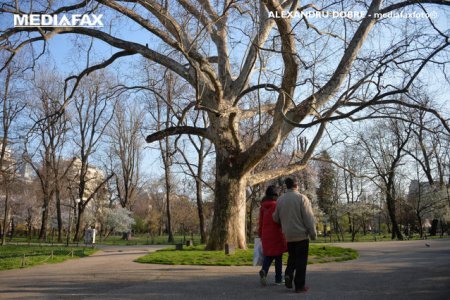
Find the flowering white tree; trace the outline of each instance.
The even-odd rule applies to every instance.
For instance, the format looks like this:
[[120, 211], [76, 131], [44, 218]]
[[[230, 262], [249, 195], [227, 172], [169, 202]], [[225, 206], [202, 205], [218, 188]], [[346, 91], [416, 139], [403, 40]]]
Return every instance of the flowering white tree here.
[[105, 224], [108, 229], [105, 239], [114, 231], [119, 232], [128, 232], [131, 230], [131, 226], [135, 224], [135, 221], [132, 216], [132, 212], [125, 208], [121, 207], [114, 208], [107, 208], [104, 213], [105, 215]]

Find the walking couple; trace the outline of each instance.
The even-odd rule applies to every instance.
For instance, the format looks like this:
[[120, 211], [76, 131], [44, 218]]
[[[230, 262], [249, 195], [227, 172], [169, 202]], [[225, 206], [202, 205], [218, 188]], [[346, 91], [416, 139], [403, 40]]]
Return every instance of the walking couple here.
[[261, 205], [259, 219], [259, 237], [261, 238], [264, 258], [262, 268], [259, 273], [262, 285], [267, 285], [267, 278], [268, 270], [275, 259], [275, 284], [282, 284], [282, 254], [287, 251], [289, 255], [285, 272], [285, 279], [284, 283], [287, 288], [293, 288], [293, 281], [295, 286], [295, 293], [301, 293], [309, 290], [305, 283], [306, 270], [309, 246], [309, 239], [315, 240], [317, 236], [315, 226], [315, 222], [311, 204], [308, 198], [298, 192], [298, 185], [294, 178], [286, 178], [285, 183], [287, 190], [285, 194], [278, 198], [277, 190], [275, 186], [269, 186], [263, 199]]

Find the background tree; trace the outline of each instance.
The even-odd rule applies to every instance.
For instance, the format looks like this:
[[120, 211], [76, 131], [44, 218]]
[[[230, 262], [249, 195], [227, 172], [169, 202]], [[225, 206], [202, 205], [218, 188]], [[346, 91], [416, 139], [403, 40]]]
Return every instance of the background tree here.
[[[332, 211], [334, 200], [335, 191], [336, 183], [336, 172], [332, 164], [329, 161], [330, 157], [327, 151], [323, 151], [320, 158], [324, 160], [318, 163], [318, 176], [319, 186], [317, 189], [317, 196], [319, 208], [323, 210], [326, 214], [328, 218], [331, 226], [332, 220]], [[324, 235], [326, 237], [326, 226], [325, 224]]]
[[[150, 110], [149, 110], [155, 124], [157, 132], [164, 129], [162, 128], [170, 128], [172, 124], [172, 118], [174, 117], [172, 113], [174, 101], [174, 86], [175, 88], [174, 76], [170, 71], [166, 70], [164, 73], [162, 81], [164, 82], [163, 90], [159, 93], [154, 89], [152, 89], [155, 95], [155, 105], [150, 104]], [[174, 192], [174, 178], [172, 173], [172, 169], [174, 162], [174, 156], [177, 150], [173, 139], [168, 135], [159, 141], [159, 149], [164, 170], [165, 196], [166, 220], [166, 228], [168, 235], [168, 242], [173, 244], [174, 240], [172, 227], [171, 206], [171, 198]]]
[[131, 211], [125, 208], [121, 207], [114, 208], [106, 208], [105, 215], [106, 234], [103, 239], [104, 241], [113, 231], [120, 232], [129, 232], [131, 229], [131, 227], [135, 222], [131, 215]]
[[10, 210], [10, 199], [12, 195], [12, 187], [16, 177], [17, 167], [18, 161], [12, 156], [12, 148], [14, 140], [16, 137], [13, 131], [13, 127], [25, 105], [22, 98], [17, 93], [17, 87], [14, 86], [14, 77], [17, 77], [21, 71], [18, 65], [11, 64], [2, 72], [0, 72], [1, 86], [3, 87], [0, 91], [1, 125], [2, 130], [0, 138], [0, 164], [1, 190], [4, 197], [3, 223], [0, 230], [1, 236], [1, 245], [5, 245], [5, 240], [8, 229]]
[[[183, 144], [183, 149], [178, 143], [177, 146], [178, 150], [177, 153], [181, 155], [183, 162], [180, 164], [186, 175], [192, 177], [195, 183], [195, 195], [197, 206], [197, 213], [199, 220], [199, 228], [201, 240], [201, 243], [206, 243], [206, 239], [205, 216], [203, 206], [204, 206], [203, 202], [204, 186], [211, 189], [213, 188], [207, 183], [205, 183], [204, 169], [206, 164], [207, 157], [211, 154], [212, 146], [205, 137], [188, 136], [190, 144]], [[197, 113], [192, 124], [195, 124], [201, 120], [205, 123], [207, 122], [205, 114]], [[192, 157], [189, 156], [192, 152], [192, 148], [196, 154], [196, 159], [197, 163], [192, 162]]]
[[118, 102], [113, 119], [109, 127], [108, 134], [110, 141], [110, 157], [113, 161], [112, 171], [115, 175], [115, 184], [117, 197], [121, 206], [129, 208], [133, 205], [138, 192], [140, 180], [140, 168], [142, 153], [142, 148], [143, 140], [141, 136], [141, 130], [143, 122], [143, 113], [137, 105], [122, 103]]
[[106, 83], [110, 82], [107, 78], [107, 74], [101, 74], [91, 74], [88, 83], [87, 79], [82, 82], [74, 97], [74, 123], [73, 127], [77, 133], [75, 139], [74, 156], [79, 158], [79, 163], [76, 167], [78, 172], [77, 192], [77, 196], [79, 200], [77, 204], [77, 220], [75, 232], [74, 241], [78, 241], [81, 238], [80, 233], [83, 223], [83, 214], [89, 202], [95, 198], [97, 194], [113, 176], [113, 173], [94, 180], [89, 173], [90, 163], [94, 155], [98, 148], [105, 131], [114, 116], [115, 102], [114, 94], [111, 89]]
[[[443, 131], [442, 125], [429, 116], [426, 112], [418, 110], [413, 110], [409, 118], [413, 124], [412, 129], [412, 144], [404, 150], [415, 160], [417, 177], [418, 182], [411, 182], [410, 192], [417, 194], [409, 197], [414, 201], [413, 205], [419, 223], [421, 236], [423, 235], [422, 228], [422, 219], [424, 215], [428, 213], [436, 207], [443, 208], [440, 197], [431, 197], [425, 195], [429, 193], [433, 193], [433, 189], [438, 194], [441, 189], [445, 189], [445, 184], [442, 167], [445, 162], [442, 158], [442, 153], [448, 154], [448, 149], [441, 152], [440, 145], [442, 145], [442, 141], [448, 140], [450, 136]], [[434, 215], [432, 221], [431, 235], [436, 235], [439, 219]], [[416, 97], [426, 104], [432, 101], [422, 93]], [[421, 173], [424, 175], [428, 184], [424, 184], [420, 182]], [[420, 170], [416, 168], [420, 166]]]
[[50, 215], [50, 211], [52, 203], [56, 190], [58, 190], [57, 205], [59, 235], [58, 238], [61, 238], [62, 227], [59, 191], [59, 177], [61, 174], [59, 168], [59, 163], [65, 136], [67, 116], [59, 116], [63, 99], [63, 90], [62, 85], [56, 74], [47, 73], [35, 81], [35, 85], [36, 99], [31, 100], [28, 104], [28, 111], [33, 124], [29, 131], [27, 140], [25, 142], [25, 160], [32, 168], [36, 174], [39, 180], [42, 199], [41, 216], [41, 226], [39, 235], [39, 239], [46, 239], [47, 235], [47, 227]]
[[396, 180], [398, 175], [399, 168], [402, 163], [402, 158], [407, 154], [403, 151], [411, 137], [411, 126], [396, 120], [390, 120], [383, 123], [379, 123], [379, 126], [371, 129], [372, 134], [365, 137], [361, 136], [361, 143], [363, 151], [371, 161], [376, 175], [379, 181], [380, 187], [385, 195], [385, 199], [387, 206], [392, 227], [392, 239], [396, 238], [402, 241], [403, 237], [397, 219], [397, 211], [396, 204], [400, 198]]

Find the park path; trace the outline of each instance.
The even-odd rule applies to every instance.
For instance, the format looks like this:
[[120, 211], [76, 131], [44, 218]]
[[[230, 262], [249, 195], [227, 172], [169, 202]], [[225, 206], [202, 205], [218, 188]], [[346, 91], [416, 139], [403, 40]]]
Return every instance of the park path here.
[[[0, 299], [247, 299], [290, 299], [294, 298], [313, 299], [450, 299], [450, 239], [441, 240], [337, 244], [340, 246], [349, 247], [359, 250], [360, 258], [352, 261], [308, 266], [307, 283], [311, 289], [307, 294], [296, 294], [282, 286], [260, 287], [257, 267], [222, 267], [154, 265], [134, 263], [134, 259], [162, 247], [160, 246], [107, 247], [90, 257], [67, 261], [61, 264], [36, 266], [31, 268], [5, 271], [0, 271]], [[268, 279], [273, 280], [273, 266]]]

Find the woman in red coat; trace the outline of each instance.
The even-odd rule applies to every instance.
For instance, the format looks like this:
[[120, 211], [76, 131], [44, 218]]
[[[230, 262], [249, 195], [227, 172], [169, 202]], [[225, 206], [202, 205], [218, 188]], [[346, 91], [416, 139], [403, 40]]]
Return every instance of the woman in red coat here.
[[274, 259], [275, 261], [275, 280], [276, 284], [282, 284], [282, 254], [287, 251], [287, 244], [280, 225], [273, 221], [272, 215], [276, 207], [276, 202], [278, 195], [275, 186], [269, 186], [263, 199], [262, 198], [259, 219], [259, 237], [261, 238], [264, 258], [263, 265], [259, 273], [262, 286], [263, 285], [267, 285], [267, 277], [268, 271]]

